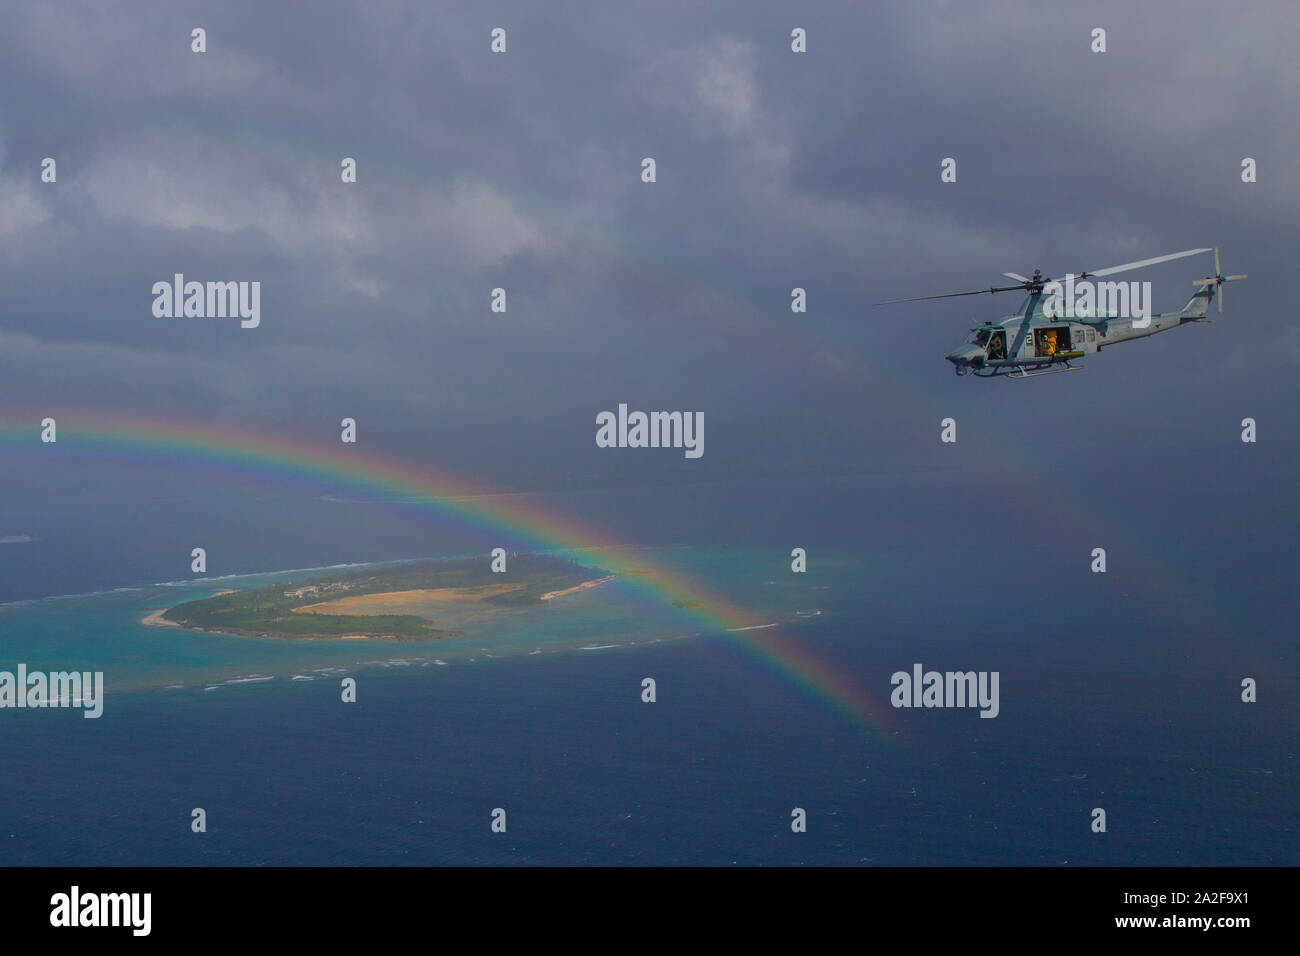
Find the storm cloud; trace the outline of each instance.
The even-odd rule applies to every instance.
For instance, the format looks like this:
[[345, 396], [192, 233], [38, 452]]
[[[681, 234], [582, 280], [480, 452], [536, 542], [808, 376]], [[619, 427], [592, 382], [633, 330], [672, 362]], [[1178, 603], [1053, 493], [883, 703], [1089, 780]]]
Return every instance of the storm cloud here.
[[[601, 457], [593, 441], [596, 412], [615, 406], [702, 409], [710, 419], [709, 454], [698, 462], [654, 460], [663, 476], [844, 470], [936, 460], [938, 416], [950, 413], [995, 432], [1013, 420], [1047, 451], [1066, 448], [1045, 426], [1050, 407], [1082, 407], [1111, 427], [1076, 430], [1070, 448], [1146, 443], [1131, 409], [1160, 408], [1181, 442], [1210, 419], [1290, 413], [1300, 338], [1283, 302], [1300, 214], [1293, 122], [1300, 78], [1290, 66], [1300, 16], [1292, 4], [1066, 5], [937, 3], [900, 5], [648, 3], [593, 4], [11, 5], [0, 41], [0, 392], [9, 406], [151, 410], [329, 439], [343, 415], [357, 418], [367, 438], [400, 454], [456, 462], [511, 486], [541, 485], [596, 468], [631, 482], [647, 461]], [[1064, 273], [1205, 245], [1222, 247], [1225, 271], [1251, 274], [1230, 290], [1224, 320], [1103, 353], [1085, 373], [1017, 386], [955, 380], [942, 357], [975, 323], [1006, 313], [1016, 302], [977, 298], [874, 309], [875, 300], [994, 285], [1002, 271]], [[263, 320], [255, 331], [224, 320], [154, 317], [150, 287], [178, 273], [199, 281], [260, 281]], [[1158, 309], [1180, 308], [1209, 258], [1151, 269]], [[489, 52], [492, 28], [507, 29], [508, 52]], [[957, 183], [939, 182], [942, 158], [957, 159]], [[58, 183], [40, 182], [42, 158], [57, 159]], [[790, 312], [792, 288], [807, 289], [808, 313]], [[358, 183], [340, 182], [342, 158], [356, 158]], [[1092, 28], [1107, 29], [1107, 53], [1090, 52]], [[508, 313], [488, 310], [495, 287], [508, 291]], [[1241, 183], [1240, 161], [1257, 160], [1258, 183]], [[808, 53], [790, 51], [792, 28], [807, 30]], [[658, 182], [641, 183], [642, 158], [656, 158]], [[192, 28], [207, 30], [207, 53], [190, 52]]]

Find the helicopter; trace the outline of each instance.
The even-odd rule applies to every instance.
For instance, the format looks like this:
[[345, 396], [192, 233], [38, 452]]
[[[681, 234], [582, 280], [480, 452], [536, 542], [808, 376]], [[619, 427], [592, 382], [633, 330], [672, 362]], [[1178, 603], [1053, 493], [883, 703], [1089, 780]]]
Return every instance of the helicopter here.
[[[1058, 279], [1045, 279], [1037, 268], [1029, 278], [1014, 272], [1001, 273], [1016, 285], [892, 300], [877, 305], [1023, 290], [1027, 295], [1014, 314], [973, 328], [965, 343], [945, 356], [959, 376], [1027, 378], [1085, 368], [1072, 363], [1106, 346], [1155, 334], [1186, 323], [1205, 321], [1211, 301], [1218, 297], [1218, 312], [1223, 313], [1222, 284], [1248, 278], [1245, 274], [1223, 276], [1217, 246], [1214, 250], [1215, 274], [1192, 282], [1197, 291], [1181, 311], [1150, 315], [1150, 283], [1092, 282], [1088, 280], [1212, 251], [1206, 246], [1093, 271], [1069, 274]], [[1146, 307], [1139, 306], [1145, 290]]]

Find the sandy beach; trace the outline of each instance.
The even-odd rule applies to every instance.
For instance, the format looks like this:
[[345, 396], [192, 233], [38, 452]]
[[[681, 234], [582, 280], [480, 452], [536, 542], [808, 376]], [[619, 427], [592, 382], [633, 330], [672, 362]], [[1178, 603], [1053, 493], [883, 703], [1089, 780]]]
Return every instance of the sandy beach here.
[[463, 602], [476, 603], [488, 597], [519, 590], [520, 584], [505, 583], [472, 588], [417, 589], [350, 596], [306, 605], [291, 609], [295, 614], [328, 614], [375, 615], [407, 612], [428, 605]]
[[581, 592], [598, 586], [613, 580], [613, 575], [602, 578], [588, 581], [571, 588], [550, 592], [540, 595], [540, 600], [545, 601], [575, 593]]
[[162, 616], [170, 608], [163, 608], [152, 611], [141, 619], [140, 623], [149, 626], [178, 627], [181, 625], [166, 619]]
[[[141, 619], [140, 623], [147, 626], [172, 627], [181, 627], [182, 625], [164, 618], [163, 615], [171, 608], [161, 608], [153, 611], [146, 615]], [[214, 592], [213, 596], [234, 593], [234, 589], [224, 589]]]

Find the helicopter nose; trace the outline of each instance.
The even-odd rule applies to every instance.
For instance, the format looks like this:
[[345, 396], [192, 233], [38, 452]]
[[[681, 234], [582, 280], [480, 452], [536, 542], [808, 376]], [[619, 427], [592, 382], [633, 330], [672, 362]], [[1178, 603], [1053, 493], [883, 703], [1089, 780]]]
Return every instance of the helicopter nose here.
[[947, 354], [946, 359], [957, 366], [983, 364], [984, 354], [983, 350], [976, 346], [967, 346], [955, 350]]

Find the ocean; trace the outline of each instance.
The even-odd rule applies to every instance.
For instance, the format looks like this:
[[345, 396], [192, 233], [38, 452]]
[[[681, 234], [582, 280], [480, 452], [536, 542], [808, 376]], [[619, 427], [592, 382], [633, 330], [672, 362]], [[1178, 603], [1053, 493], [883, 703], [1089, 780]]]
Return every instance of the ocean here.
[[[1136, 533], [1115, 540], [1106, 574], [1090, 574], [1087, 521], [1046, 538], [944, 533], [971, 505], [1006, 490], [926, 473], [776, 481], [742, 495], [765, 514], [761, 528], [745, 524], [736, 487], [727, 484], [587, 493], [553, 506], [659, 517], [624, 529], [655, 565], [672, 569], [777, 628], [742, 633], [614, 582], [467, 637], [418, 644], [281, 642], [142, 627], [145, 612], [215, 590], [304, 577], [304, 572], [226, 576], [203, 581], [160, 575], [77, 596], [19, 599], [0, 607], [0, 668], [104, 670], [107, 692], [102, 718], [88, 721], [78, 709], [1, 710], [0, 862], [6, 865], [449, 864], [963, 865], [1254, 864], [1300, 862], [1295, 819], [1298, 693], [1291, 627], [1296, 603], [1286, 566], [1238, 545], [1240, 516], [1206, 517], [1197, 533], [1224, 546], [1177, 553]], [[893, 708], [892, 673], [924, 669], [999, 672], [1000, 708], [993, 720], [970, 708]], [[352, 552], [359, 561], [464, 552], [479, 542], [414, 540], [399, 521], [388, 541], [364, 536]], [[300, 527], [305, 509], [333, 514], [341, 505], [326, 500], [267, 508], [261, 537]], [[345, 563], [348, 539], [277, 557], [287, 568], [309, 553]], [[1243, 677], [1258, 681], [1258, 703], [1240, 701]], [[790, 550], [807, 549], [808, 572], [792, 573]], [[341, 702], [342, 677], [357, 679], [357, 702]], [[259, 552], [250, 548], [234, 565], [256, 571]], [[1106, 810], [1106, 833], [1092, 832], [1093, 808]], [[191, 832], [193, 809], [205, 810], [206, 833]], [[127, 570], [165, 558], [143, 549]], [[655, 680], [656, 701], [642, 701], [643, 679]], [[495, 810], [504, 810], [505, 833], [491, 829]], [[804, 833], [791, 828], [797, 809], [807, 818]]]

